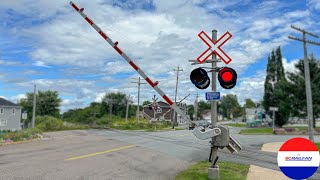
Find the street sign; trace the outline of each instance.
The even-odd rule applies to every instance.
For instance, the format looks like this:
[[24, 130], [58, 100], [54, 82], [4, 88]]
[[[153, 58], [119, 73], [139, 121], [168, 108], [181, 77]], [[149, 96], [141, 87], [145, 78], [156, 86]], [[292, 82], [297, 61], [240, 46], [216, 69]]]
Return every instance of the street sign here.
[[22, 119], [25, 120], [27, 119], [27, 112], [23, 112], [22, 115]]
[[272, 111], [278, 111], [280, 109], [277, 107], [269, 107], [269, 110]]
[[220, 92], [206, 92], [206, 100], [210, 101], [215, 100], [220, 100]]
[[202, 63], [208, 59], [214, 53], [223, 61], [227, 64], [231, 62], [232, 60], [221, 48], [222, 45], [229, 40], [232, 36], [229, 32], [227, 32], [215, 42], [203, 31], [198, 34], [198, 35], [207, 45], [208, 47], [197, 59], [199, 63]]

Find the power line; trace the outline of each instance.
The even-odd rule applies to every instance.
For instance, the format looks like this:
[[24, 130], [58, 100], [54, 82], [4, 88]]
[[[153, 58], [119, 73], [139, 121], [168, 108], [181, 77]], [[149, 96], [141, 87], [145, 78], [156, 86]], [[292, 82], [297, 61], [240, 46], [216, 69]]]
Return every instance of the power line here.
[[304, 54], [304, 66], [305, 86], [306, 90], [307, 108], [307, 114], [309, 122], [308, 124], [309, 140], [313, 142], [314, 142], [313, 131], [313, 114], [312, 95], [310, 77], [310, 73], [308, 57], [307, 50], [307, 43], [320, 46], [320, 43], [312, 41], [306, 39], [306, 36], [307, 34], [314, 37], [318, 38], [320, 37], [316, 35], [303, 29], [291, 25], [291, 29], [292, 28], [298, 31], [302, 32], [303, 38], [301, 39], [296, 37], [288, 36], [289, 39], [297, 40], [298, 41], [303, 42]]

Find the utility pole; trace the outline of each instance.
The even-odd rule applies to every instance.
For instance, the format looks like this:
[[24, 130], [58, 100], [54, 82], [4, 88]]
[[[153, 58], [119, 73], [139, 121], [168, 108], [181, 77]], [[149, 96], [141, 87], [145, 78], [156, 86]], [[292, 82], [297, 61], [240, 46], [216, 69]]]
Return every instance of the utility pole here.
[[314, 142], [313, 131], [313, 112], [312, 95], [310, 78], [310, 74], [308, 57], [307, 50], [307, 43], [320, 46], [320, 43], [319, 43], [305, 39], [307, 34], [314, 37], [318, 38], [320, 37], [303, 29], [298, 28], [292, 25], [290, 27], [298, 31], [302, 32], [303, 38], [304, 39], [296, 38], [297, 37], [288, 36], [288, 38], [299, 41], [303, 42], [304, 54], [304, 70], [305, 80], [306, 94], [307, 106], [307, 110], [308, 122], [309, 120], [308, 126], [309, 140], [313, 142]]
[[35, 126], [36, 111], [36, 86], [34, 83], [34, 87], [33, 102], [33, 108], [32, 123], [32, 128], [36, 127]]
[[106, 103], [108, 103], [109, 107], [109, 115], [110, 121], [112, 118], [112, 110], [113, 104], [117, 101], [113, 99], [106, 99]]
[[127, 98], [126, 112], [126, 124], [128, 121], [128, 116], [129, 108], [131, 101], [131, 96], [129, 95], [127, 96], [128, 100]]
[[[138, 82], [132, 82], [130, 83], [134, 83], [138, 84], [138, 102], [137, 109], [136, 120], [136, 124], [138, 124], [139, 120], [139, 114], [140, 112], [139, 107], [140, 93], [140, 85], [143, 84], [147, 84], [142, 82], [141, 81], [140, 76], [138, 79]], [[131, 79], [135, 79], [137, 78], [133, 78]]]
[[199, 95], [197, 92], [196, 97], [194, 104], [194, 114], [195, 112], [194, 120], [196, 121], [198, 118], [197, 114], [198, 116], [198, 99]]
[[[176, 79], [176, 84], [175, 95], [175, 99], [174, 100], [176, 104], [177, 102], [176, 100], [177, 98], [178, 85], [179, 73], [181, 71], [182, 71], [184, 70], [179, 68], [181, 67], [177, 66], [177, 69], [174, 69], [172, 70], [177, 72]], [[173, 129], [176, 123], [176, 113], [177, 112], [173, 111], [173, 118], [172, 123], [172, 127]]]

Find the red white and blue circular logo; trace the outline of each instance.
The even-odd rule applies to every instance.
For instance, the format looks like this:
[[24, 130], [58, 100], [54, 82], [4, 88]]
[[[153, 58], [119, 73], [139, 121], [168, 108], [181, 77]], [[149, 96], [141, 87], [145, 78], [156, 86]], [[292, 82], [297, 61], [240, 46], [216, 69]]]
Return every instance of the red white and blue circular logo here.
[[312, 142], [307, 139], [303, 138], [292, 138], [284, 143], [281, 147], [278, 153], [277, 159], [278, 165], [281, 171], [288, 177], [292, 179], [305, 179], [311, 177], [317, 170], [319, 166], [320, 161], [319, 152], [317, 146]]

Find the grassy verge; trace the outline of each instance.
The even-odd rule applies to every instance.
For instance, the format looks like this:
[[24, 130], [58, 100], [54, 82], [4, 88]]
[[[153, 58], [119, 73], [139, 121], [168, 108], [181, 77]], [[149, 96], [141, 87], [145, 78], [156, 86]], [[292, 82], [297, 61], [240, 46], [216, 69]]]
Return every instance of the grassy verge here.
[[272, 129], [273, 128], [249, 128], [247, 129], [242, 129], [240, 132], [240, 134], [273, 134]]
[[39, 134], [42, 134], [42, 131], [36, 128], [32, 128], [28, 129], [25, 129], [20, 131], [12, 132], [2, 132], [0, 135], [0, 144], [7, 143], [22, 141], [24, 141], [34, 139], [39, 137]]
[[227, 126], [236, 127], [246, 127], [246, 124], [234, 123], [229, 123], [231, 124], [226, 124]]
[[128, 119], [128, 122], [124, 122], [126, 121], [122, 119], [121, 120], [117, 120], [112, 123], [110, 123], [109, 127], [111, 128], [125, 130], [145, 130], [149, 132], [155, 131], [168, 129], [171, 127], [171, 123], [169, 122], [165, 122], [159, 121], [161, 122], [156, 122], [150, 123], [148, 120], [144, 119], [139, 119], [139, 123], [136, 123], [135, 117], [131, 119]]
[[[220, 170], [220, 180], [245, 180], [250, 166], [248, 165], [244, 165], [235, 163], [225, 162], [218, 162], [218, 163]], [[207, 180], [208, 178], [208, 167], [210, 167], [211, 163], [206, 161], [202, 161], [198, 163], [193, 165], [186, 170], [179, 173], [175, 178], [175, 180]]]
[[65, 122], [60, 119], [54, 117], [48, 116], [38, 116], [36, 119], [36, 127], [43, 131], [52, 131], [71, 130], [86, 129], [90, 128], [89, 125], [85, 125], [77, 123], [75, 123]]
[[147, 129], [143, 130], [146, 132], [150, 132], [165, 131], [174, 131], [181, 130], [185, 130], [185, 128], [174, 128], [173, 130], [171, 126], [169, 127], [158, 129], [153, 129], [155, 128], [151, 129]]

